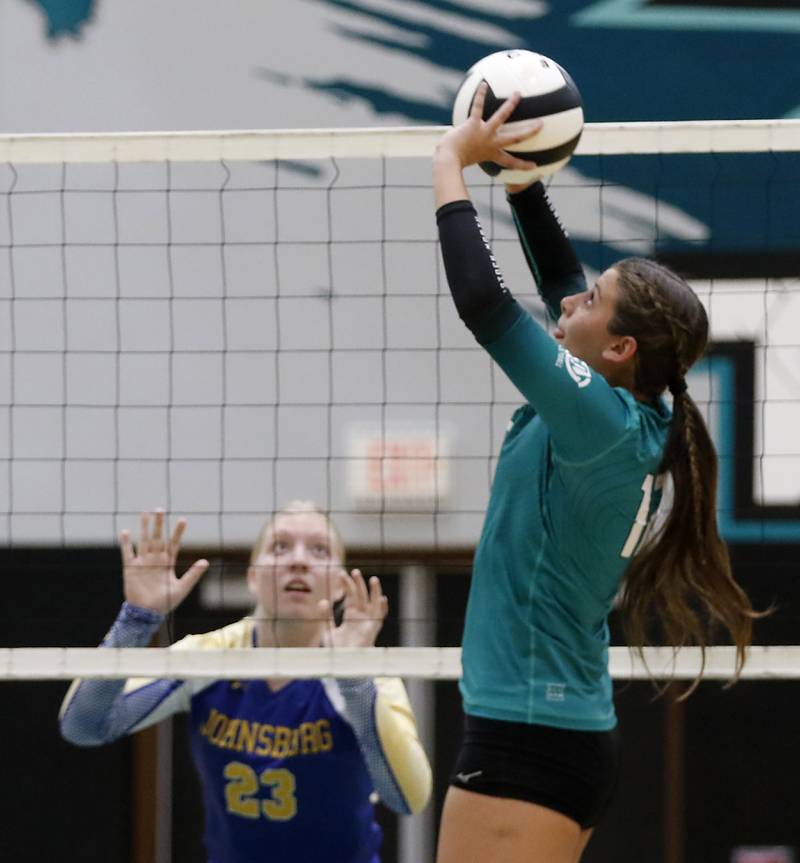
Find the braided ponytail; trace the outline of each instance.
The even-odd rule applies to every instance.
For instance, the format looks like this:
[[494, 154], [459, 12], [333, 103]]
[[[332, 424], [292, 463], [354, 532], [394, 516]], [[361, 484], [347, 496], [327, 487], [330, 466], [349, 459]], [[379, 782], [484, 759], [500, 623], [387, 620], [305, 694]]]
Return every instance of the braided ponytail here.
[[708, 322], [705, 311], [691, 288], [670, 270], [644, 259], [627, 259], [614, 266], [619, 276], [619, 298], [610, 332], [633, 335], [637, 341], [635, 388], [643, 397], [655, 399], [668, 387], [673, 395], [673, 416], [660, 470], [671, 474], [675, 498], [665, 522], [634, 556], [625, 576], [621, 600], [624, 630], [629, 644], [640, 651], [657, 637], [676, 648], [688, 645], [699, 645], [703, 658], [700, 673], [685, 695], [691, 693], [700, 681], [705, 662], [705, 647], [720, 626], [727, 631], [736, 647], [735, 681], [740, 674], [752, 636], [752, 621], [756, 616], [744, 591], [734, 580], [727, 548], [719, 535], [716, 516], [717, 455], [703, 417], [686, 389], [684, 375], [705, 349], [708, 333]]

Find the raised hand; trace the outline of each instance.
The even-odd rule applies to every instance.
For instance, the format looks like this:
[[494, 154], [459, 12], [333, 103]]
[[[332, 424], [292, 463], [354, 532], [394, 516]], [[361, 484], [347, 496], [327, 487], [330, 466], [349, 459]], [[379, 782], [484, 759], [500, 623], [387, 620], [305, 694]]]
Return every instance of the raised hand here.
[[521, 170], [530, 170], [536, 167], [535, 163], [525, 161], [508, 152], [505, 148], [529, 138], [542, 128], [542, 120], [535, 119], [510, 123], [506, 122], [519, 103], [520, 94], [516, 92], [503, 103], [488, 120], [483, 120], [483, 112], [488, 85], [483, 81], [477, 89], [467, 121], [445, 132], [437, 147], [438, 154], [444, 151], [456, 157], [462, 168], [481, 162], [494, 162], [505, 168]]
[[327, 600], [322, 600], [319, 605], [321, 615], [327, 622], [328, 626], [324, 644], [336, 647], [373, 647], [388, 611], [388, 599], [383, 595], [380, 581], [376, 576], [372, 576], [367, 584], [360, 570], [355, 569], [349, 575], [343, 570], [341, 574], [341, 582], [344, 589], [344, 609], [342, 623], [337, 627], [334, 622], [332, 604]]
[[169, 539], [164, 538], [164, 511], [159, 509], [152, 513], [152, 533], [151, 528], [151, 513], [141, 513], [138, 549], [134, 548], [129, 531], [123, 530], [119, 536], [123, 563], [124, 596], [128, 603], [164, 614], [168, 613], [175, 609], [191, 591], [208, 568], [208, 560], [197, 560], [181, 578], [176, 577], [175, 564], [182, 536], [187, 524], [186, 519], [179, 519]]

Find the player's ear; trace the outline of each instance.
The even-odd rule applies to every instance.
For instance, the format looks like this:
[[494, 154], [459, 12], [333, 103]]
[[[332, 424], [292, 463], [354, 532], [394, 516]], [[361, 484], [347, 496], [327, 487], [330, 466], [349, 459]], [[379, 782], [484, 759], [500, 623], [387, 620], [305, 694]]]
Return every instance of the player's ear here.
[[606, 346], [602, 353], [603, 358], [612, 363], [625, 363], [633, 359], [638, 349], [638, 344], [635, 337], [627, 335], [625, 336], [614, 336], [613, 340]]
[[252, 563], [248, 568], [246, 574], [247, 585], [249, 591], [254, 597], [258, 597], [258, 568]]

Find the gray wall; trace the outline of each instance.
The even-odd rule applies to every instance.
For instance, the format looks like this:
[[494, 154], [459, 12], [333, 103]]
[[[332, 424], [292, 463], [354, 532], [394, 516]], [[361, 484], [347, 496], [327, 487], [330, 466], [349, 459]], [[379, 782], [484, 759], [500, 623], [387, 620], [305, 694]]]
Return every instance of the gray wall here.
[[[333, 162], [0, 167], [0, 450], [0, 540], [13, 543], [111, 543], [121, 526], [133, 526], [139, 510], [161, 505], [190, 518], [189, 545], [228, 547], [251, 543], [265, 514], [293, 497], [311, 497], [335, 513], [348, 543], [365, 546], [469, 547], [477, 538], [496, 452], [519, 395], [480, 351], [454, 313], [438, 259], [427, 160], [340, 160]], [[797, 318], [798, 295], [782, 283], [717, 281], [696, 285], [711, 310], [713, 338], [771, 340], [758, 365], [758, 392], [770, 394], [758, 417], [756, 500], [796, 501], [799, 458], [791, 430], [800, 418], [792, 376], [799, 350], [786, 322]], [[350, 488], [354, 436], [365, 433], [378, 436], [439, 435], [446, 455], [447, 481], [436, 501], [365, 503]], [[654, 205], [623, 189], [601, 190], [570, 167], [558, 177], [552, 193], [567, 223], [584, 239], [603, 237], [623, 254], [648, 250], [654, 228], [645, 218]], [[482, 184], [475, 195], [511, 290], [542, 315], [501, 194]], [[663, 205], [658, 228], [684, 237], [703, 236], [703, 225]], [[710, 381], [700, 374], [692, 385], [698, 401], [708, 400]]]
[[[437, 258], [427, 161], [339, 162], [228, 165], [180, 165], [0, 168], [0, 543], [107, 543], [143, 509], [160, 505], [189, 516], [188, 544], [229, 548], [251, 543], [266, 512], [293, 497], [312, 497], [336, 513], [348, 543], [371, 546], [470, 546], [477, 538], [498, 443], [519, 396], [478, 350], [452, 310]], [[368, 80], [406, 100], [448, 105], [461, 73], [426, 61], [425, 54], [384, 49], [381, 39], [431, 39], [437, 28], [480, 49], [519, 43], [511, 15], [531, 29], [548, 8], [544, 3], [478, 0], [445, 16], [433, 4], [366, 3], [354, 8], [304, 0], [287, 3], [243, 1], [235, 9], [209, 0], [186, 4], [98, 2], [76, 38], [45, 39], [45, 15], [35, 2], [0, 0], [0, 132], [375, 126], [407, 122], [406, 117], [352, 94]], [[790, 324], [800, 311], [796, 281], [717, 281], [696, 286], [710, 304], [714, 339], [750, 338], [770, 347], [759, 355], [758, 396], [769, 399], [758, 412], [755, 498], [766, 503], [796, 503], [800, 457], [792, 431], [800, 420], [797, 338]], [[557, 176], [553, 195], [574, 239], [625, 254], [651, 252], [655, 238], [706, 243], [711, 230], [700, 219], [648, 194], [586, 178], [577, 162]], [[439, 499], [378, 514], [352, 495], [346, 473], [355, 434], [365, 429], [374, 435], [438, 434], [448, 455], [449, 485]], [[483, 187], [475, 195], [507, 280], [517, 295], [529, 296], [531, 284], [499, 193]], [[694, 382], [696, 396], [708, 396], [708, 381]], [[346, 98], [331, 82], [354, 84]]]

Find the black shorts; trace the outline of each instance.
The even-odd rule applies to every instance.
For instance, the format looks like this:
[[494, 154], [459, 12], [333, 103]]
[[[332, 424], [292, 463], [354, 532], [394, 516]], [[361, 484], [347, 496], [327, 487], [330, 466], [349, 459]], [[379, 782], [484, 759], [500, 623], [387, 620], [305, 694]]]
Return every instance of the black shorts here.
[[620, 764], [620, 738], [617, 730], [598, 732], [570, 730], [541, 725], [509, 722], [466, 716], [464, 738], [451, 779], [451, 784], [462, 789], [491, 796], [516, 799], [535, 803], [563, 814], [575, 821], [584, 829], [595, 827], [608, 808], [616, 787]]

